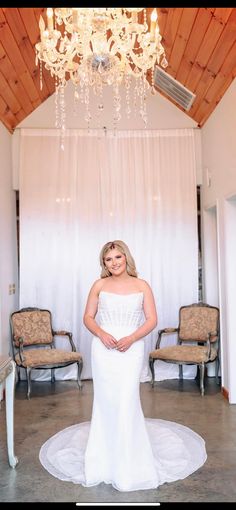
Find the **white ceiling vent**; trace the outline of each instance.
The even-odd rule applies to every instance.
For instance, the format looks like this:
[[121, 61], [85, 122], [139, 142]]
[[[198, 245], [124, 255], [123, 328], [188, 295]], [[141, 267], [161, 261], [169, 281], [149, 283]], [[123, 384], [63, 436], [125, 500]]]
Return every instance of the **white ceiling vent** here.
[[157, 88], [171, 98], [178, 104], [183, 108], [188, 111], [190, 108], [196, 96], [179, 82], [163, 70], [160, 67], [156, 66], [154, 74], [154, 83]]

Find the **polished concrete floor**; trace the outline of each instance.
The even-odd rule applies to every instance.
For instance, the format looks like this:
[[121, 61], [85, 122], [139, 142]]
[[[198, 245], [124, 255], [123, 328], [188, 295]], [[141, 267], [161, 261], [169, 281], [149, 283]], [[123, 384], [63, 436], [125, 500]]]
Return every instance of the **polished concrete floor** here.
[[199, 388], [196, 380], [188, 381], [169, 380], [156, 383], [153, 390], [148, 382], [141, 384], [141, 399], [144, 413], [147, 417], [164, 419], [178, 422], [191, 428], [205, 438], [208, 457], [206, 463], [197, 471], [185, 479], [172, 483], [166, 483], [155, 490], [148, 490], [128, 492], [119, 492], [110, 485], [103, 484], [90, 488], [56, 479], [41, 466], [38, 456], [41, 445], [51, 436], [61, 429], [79, 422], [89, 420], [91, 415], [93, 392], [93, 385], [91, 381], [83, 381], [83, 388], [80, 392], [75, 381], [58, 381], [54, 384], [47, 382], [32, 382], [32, 399], [26, 400], [26, 382], [22, 381], [16, 385], [15, 404], [15, 453], [20, 461], [15, 469], [9, 467], [7, 456], [5, 416], [5, 405], [3, 401], [0, 412], [0, 502], [77, 502], [83, 504], [115, 503], [121, 506], [127, 502], [143, 504], [178, 502], [236, 502], [236, 405], [229, 405], [215, 382], [215, 378], [206, 378], [206, 393], [204, 397], [200, 396]]

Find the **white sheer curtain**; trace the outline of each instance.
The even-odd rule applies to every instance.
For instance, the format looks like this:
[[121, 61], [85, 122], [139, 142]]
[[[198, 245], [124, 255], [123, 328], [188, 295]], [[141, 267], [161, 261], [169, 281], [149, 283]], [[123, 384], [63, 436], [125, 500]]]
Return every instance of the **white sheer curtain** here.
[[[82, 378], [91, 378], [90, 349], [92, 335], [84, 327], [82, 319], [88, 292], [94, 280], [100, 278], [99, 252], [104, 243], [110, 240], [121, 239], [127, 243], [135, 260], [139, 275], [150, 283], [153, 290], [158, 312], [159, 322], [155, 331], [146, 337], [146, 354], [141, 381], [149, 380], [148, 353], [154, 348], [158, 329], [169, 326], [177, 326], [179, 306], [197, 301], [198, 291], [198, 258], [194, 131], [190, 129], [175, 130], [102, 132], [98, 131], [70, 130], [66, 132], [64, 152], [60, 148], [60, 133], [56, 130], [22, 129], [21, 133], [20, 170], [20, 306], [36, 306], [51, 309], [54, 329], [67, 329], [73, 332], [74, 341], [84, 360]], [[160, 380], [178, 377], [177, 366], [156, 362], [156, 380]], [[56, 378], [76, 378], [76, 370], [74, 366], [56, 371]], [[185, 367], [184, 376], [191, 378], [195, 376], [195, 367]], [[37, 379], [49, 378], [49, 372], [34, 373]], [[173, 343], [174, 337], [166, 337], [166, 343]], [[58, 338], [58, 345], [62, 348], [62, 339]]]

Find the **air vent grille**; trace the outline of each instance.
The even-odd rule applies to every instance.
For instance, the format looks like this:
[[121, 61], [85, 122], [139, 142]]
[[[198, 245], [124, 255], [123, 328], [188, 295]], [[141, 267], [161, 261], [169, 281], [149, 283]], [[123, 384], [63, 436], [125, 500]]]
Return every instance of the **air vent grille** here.
[[163, 70], [159, 67], [156, 67], [154, 74], [154, 83], [157, 88], [171, 98], [178, 104], [187, 111], [189, 110], [192, 105], [196, 95], [191, 92], [178, 81], [176, 80]]

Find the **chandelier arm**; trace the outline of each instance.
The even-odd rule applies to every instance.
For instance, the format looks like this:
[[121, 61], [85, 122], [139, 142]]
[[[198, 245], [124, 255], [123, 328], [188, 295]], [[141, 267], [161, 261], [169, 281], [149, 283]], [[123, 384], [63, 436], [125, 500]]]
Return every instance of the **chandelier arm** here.
[[[149, 31], [146, 16], [146, 8], [64, 8], [46, 9], [47, 23], [41, 15], [39, 20], [40, 40], [35, 46], [36, 52], [36, 65], [44, 64], [46, 69], [55, 77], [56, 91], [60, 86], [61, 94], [64, 102], [64, 88], [70, 79], [75, 87], [76, 102], [80, 100], [85, 104], [85, 117], [88, 124], [91, 119], [89, 103], [90, 99], [89, 88], [101, 98], [105, 86], [113, 85], [114, 95], [114, 109], [113, 124], [116, 125], [121, 116], [121, 101], [119, 86], [124, 83], [126, 90], [126, 112], [130, 113], [130, 86], [132, 77], [141, 80], [137, 87], [137, 81], [134, 90], [135, 97], [140, 96], [140, 114], [146, 124], [147, 119], [146, 106], [146, 91], [149, 87], [151, 72], [153, 86], [153, 76], [155, 65], [161, 63], [164, 68], [168, 65], [159, 29], [156, 8], [152, 12]], [[63, 102], [61, 117], [57, 123], [64, 132], [65, 129], [65, 106]], [[99, 108], [99, 119], [103, 106], [100, 99]], [[80, 84], [80, 93], [77, 89]]]

